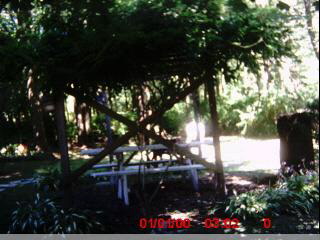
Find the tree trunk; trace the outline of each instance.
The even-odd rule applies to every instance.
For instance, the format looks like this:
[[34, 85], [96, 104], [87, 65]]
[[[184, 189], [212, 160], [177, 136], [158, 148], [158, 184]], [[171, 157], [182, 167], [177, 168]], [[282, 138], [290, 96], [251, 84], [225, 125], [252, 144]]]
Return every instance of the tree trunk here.
[[73, 186], [68, 181], [70, 174], [70, 166], [68, 152], [68, 145], [66, 131], [65, 106], [64, 108], [64, 95], [62, 92], [57, 94], [56, 98], [55, 115], [58, 135], [58, 139], [60, 155], [61, 168], [62, 178], [63, 200], [63, 204], [65, 208], [69, 208], [72, 204], [72, 190], [71, 186]]
[[[200, 131], [199, 127], [200, 119], [200, 101], [199, 96], [198, 89], [193, 93], [192, 94], [193, 106], [195, 122], [196, 122], [196, 129], [197, 133], [196, 140], [199, 141], [200, 141]], [[201, 146], [198, 147], [199, 151], [199, 156], [202, 156], [201, 147]]]
[[226, 197], [226, 188], [224, 174], [222, 159], [221, 159], [220, 138], [219, 140], [220, 135], [218, 119], [217, 106], [215, 90], [214, 83], [212, 77], [208, 72], [207, 75], [207, 82], [206, 80], [208, 94], [209, 98], [209, 102], [211, 117], [212, 131], [214, 148], [215, 152], [215, 163], [217, 172], [215, 174], [215, 184], [217, 191], [217, 197], [222, 199]]
[[282, 173], [290, 175], [293, 171], [298, 172], [303, 169], [314, 170], [315, 168], [314, 157], [314, 153], [312, 139], [312, 121], [308, 113], [296, 113], [291, 115], [286, 115], [279, 117], [277, 123], [277, 127], [280, 139], [280, 158]]
[[315, 32], [313, 29], [313, 22], [311, 8], [312, 4], [310, 0], [304, 0], [304, 4], [307, 21], [306, 20], [308, 32], [313, 49], [316, 56], [319, 61], [319, 53], [318, 44], [316, 41], [316, 37]]
[[270, 92], [269, 91], [269, 88], [272, 81], [272, 77], [273, 79], [271, 72], [270, 66], [271, 66], [270, 62], [266, 60], [263, 60], [263, 64], [265, 73], [267, 74], [266, 87], [266, 91]]
[[[111, 118], [110, 116], [106, 114], [105, 117], [105, 123], [107, 139], [107, 145], [111, 145], [113, 141], [114, 136], [111, 126]], [[111, 107], [111, 102], [109, 96], [109, 94], [105, 91], [107, 90], [100, 90], [99, 93], [97, 97], [97, 101], [101, 104], [108, 107], [109, 104]], [[109, 157], [110, 162], [113, 162], [113, 154], [110, 154]]]
[[[105, 124], [106, 122], [106, 129], [108, 141], [109, 146], [112, 142], [112, 137], [113, 135], [111, 125], [111, 117], [108, 115], [106, 115]], [[106, 107], [107, 105], [108, 107], [109, 97], [108, 93], [104, 93], [105, 95], [106, 101], [105, 105], [106, 103]]]
[[78, 144], [83, 145], [90, 145], [90, 140], [89, 136], [90, 132], [90, 108], [84, 103], [78, 103], [76, 100], [75, 102], [75, 107], [76, 123], [78, 131]]
[[[133, 98], [133, 106], [136, 108], [138, 117], [138, 122], [140, 122], [145, 119], [148, 115], [147, 103], [149, 99], [148, 98], [147, 93], [148, 95], [148, 89], [144, 86], [140, 86], [136, 88], [135, 87], [135, 92]], [[138, 136], [139, 141], [139, 145], [142, 145], [149, 144], [149, 139], [143, 133], [139, 133]]]
[[34, 70], [30, 69], [28, 73], [27, 90], [28, 88], [28, 99], [30, 103], [31, 115], [33, 126], [33, 132], [36, 145], [40, 148], [40, 150], [47, 153], [48, 151], [48, 143], [45, 130], [43, 118], [43, 113], [41, 107], [40, 98], [40, 94], [36, 80], [36, 78], [34, 75]]

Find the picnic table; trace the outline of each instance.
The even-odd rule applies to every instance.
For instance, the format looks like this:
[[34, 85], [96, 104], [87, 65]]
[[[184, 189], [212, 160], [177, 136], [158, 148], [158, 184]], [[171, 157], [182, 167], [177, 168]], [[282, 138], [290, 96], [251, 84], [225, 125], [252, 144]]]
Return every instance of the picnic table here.
[[[118, 177], [117, 183], [118, 193], [118, 198], [124, 201], [125, 205], [129, 205], [128, 186], [128, 180], [127, 176], [131, 175], [146, 174], [162, 173], [167, 172], [179, 172], [188, 171], [190, 174], [193, 186], [197, 192], [199, 188], [198, 183], [198, 175], [197, 170], [202, 170], [206, 168], [200, 164], [193, 164], [189, 158], [185, 160], [184, 164], [177, 159], [172, 159], [171, 154], [169, 159], [165, 159], [149, 161], [142, 161], [134, 163], [128, 163], [124, 165], [123, 160], [116, 163], [98, 164], [93, 166], [93, 169], [100, 169], [105, 168], [107, 171], [90, 173], [89, 175], [93, 177]], [[126, 146], [117, 148], [113, 153], [120, 153], [129, 152], [161, 150], [165, 150], [168, 148], [161, 144], [151, 144], [153, 145], [135, 146]], [[190, 143], [177, 144], [181, 147], [187, 148], [198, 147], [202, 144], [212, 144], [212, 141], [195, 141]], [[85, 155], [89, 155], [93, 156], [98, 154], [104, 149], [100, 148], [95, 149], [91, 149], [83, 150], [79, 154]], [[166, 166], [160, 166], [158, 165], [169, 164]], [[177, 164], [179, 165], [172, 165]]]
[[[119, 153], [128, 152], [141, 151], [150, 150], [150, 151], [154, 150], [158, 150], [167, 149], [167, 147], [161, 144], [150, 144], [152, 145], [134, 146], [126, 146], [117, 148], [113, 153]], [[205, 141], [193, 141], [189, 143], [178, 143], [177, 145], [181, 147], [189, 148], [194, 147], [198, 147], [202, 144], [212, 144], [212, 141], [208, 140], [203, 140]], [[96, 148], [94, 149], [90, 149], [82, 150], [80, 153], [80, 154], [85, 155], [89, 155], [93, 156], [98, 154], [104, 149], [102, 148]]]

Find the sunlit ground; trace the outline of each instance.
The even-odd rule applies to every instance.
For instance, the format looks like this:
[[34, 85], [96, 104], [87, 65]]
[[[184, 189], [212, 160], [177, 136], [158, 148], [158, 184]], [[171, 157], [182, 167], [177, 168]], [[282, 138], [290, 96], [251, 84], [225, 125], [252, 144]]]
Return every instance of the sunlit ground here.
[[[258, 170], [271, 171], [277, 171], [280, 167], [280, 157], [279, 153], [280, 149], [280, 144], [279, 139], [259, 140], [255, 139], [251, 139], [239, 137], [228, 137], [224, 136], [220, 138], [221, 142], [221, 153], [224, 166], [227, 171], [254, 171]], [[215, 161], [215, 157], [213, 145], [208, 145], [206, 144], [202, 146], [202, 153], [203, 157], [207, 159], [210, 163]], [[210, 138], [206, 138], [206, 140], [210, 140]]]

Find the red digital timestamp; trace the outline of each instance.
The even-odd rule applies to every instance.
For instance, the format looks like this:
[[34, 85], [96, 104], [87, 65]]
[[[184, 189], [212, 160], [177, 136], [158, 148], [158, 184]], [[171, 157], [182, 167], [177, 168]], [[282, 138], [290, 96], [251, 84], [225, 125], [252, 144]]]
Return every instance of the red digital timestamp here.
[[207, 228], [237, 228], [241, 227], [239, 225], [240, 221], [236, 218], [231, 218], [233, 219], [227, 218], [223, 219], [219, 218], [206, 218], [204, 221], [204, 227]]
[[168, 218], [170, 219], [156, 218], [141, 218], [139, 221], [139, 227], [143, 229], [148, 228], [189, 228], [191, 227], [191, 223], [190, 219], [176, 219]]
[[[190, 228], [191, 226], [191, 220], [187, 218], [185, 219], [173, 219], [171, 218], [167, 219], [159, 218], [141, 218], [139, 221], [139, 226], [141, 229], [152, 228]], [[213, 228], [225, 228], [223, 229], [230, 228], [240, 228], [240, 221], [236, 218], [206, 218], [203, 223], [203, 227], [208, 229]], [[261, 227], [266, 228], [271, 228], [272, 226], [272, 222], [270, 218], [263, 218], [262, 220], [263, 226]]]

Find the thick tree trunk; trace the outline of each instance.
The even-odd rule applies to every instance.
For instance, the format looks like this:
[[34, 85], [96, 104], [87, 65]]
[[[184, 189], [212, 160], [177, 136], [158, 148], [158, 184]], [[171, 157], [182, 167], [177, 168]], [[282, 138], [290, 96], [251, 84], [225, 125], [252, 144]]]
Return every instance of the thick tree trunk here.
[[215, 174], [215, 182], [217, 193], [217, 197], [222, 199], [226, 197], [226, 189], [224, 173], [222, 159], [221, 160], [220, 138], [219, 140], [220, 134], [218, 119], [217, 106], [215, 91], [214, 83], [212, 77], [208, 72], [207, 74], [207, 82], [206, 80], [208, 94], [209, 98], [209, 102], [211, 117], [212, 131], [214, 148], [215, 152], [215, 164], [217, 172]]
[[55, 115], [58, 135], [58, 139], [60, 154], [61, 169], [62, 177], [63, 199], [64, 199], [63, 204], [65, 208], [69, 208], [72, 204], [72, 185], [68, 181], [70, 174], [70, 167], [68, 151], [68, 145], [66, 131], [65, 106], [64, 108], [64, 94], [62, 93], [57, 93], [55, 103], [56, 101], [55, 111]]
[[312, 121], [308, 113], [296, 113], [291, 115], [286, 115], [279, 117], [277, 123], [277, 127], [280, 139], [280, 159], [282, 172], [285, 174], [291, 174], [293, 171], [298, 172], [302, 169], [315, 170], [314, 157], [314, 152], [312, 140]]
[[46, 136], [45, 128], [43, 118], [43, 114], [41, 106], [40, 97], [40, 93], [37, 85], [36, 78], [34, 75], [33, 69], [30, 69], [28, 73], [27, 90], [28, 88], [28, 99], [30, 103], [31, 114], [33, 127], [33, 132], [36, 145], [40, 148], [40, 150], [47, 153], [48, 151], [48, 142]]

